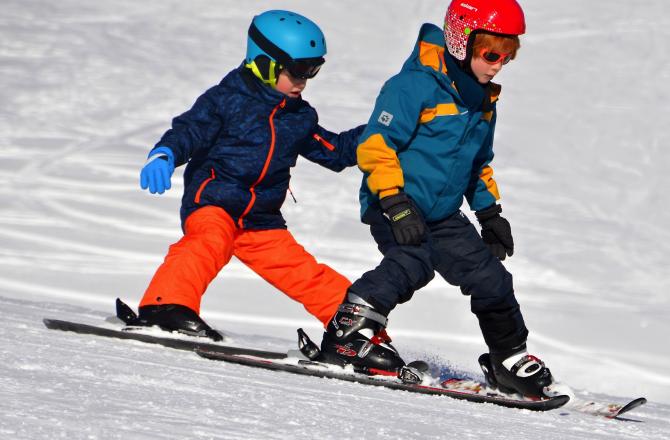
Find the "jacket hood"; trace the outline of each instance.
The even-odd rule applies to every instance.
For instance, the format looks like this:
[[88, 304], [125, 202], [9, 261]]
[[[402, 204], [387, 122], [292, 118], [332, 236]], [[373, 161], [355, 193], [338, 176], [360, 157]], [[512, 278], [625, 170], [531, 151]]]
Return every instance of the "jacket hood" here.
[[447, 68], [445, 62], [445, 43], [443, 34], [440, 28], [433, 24], [425, 23], [421, 28], [413, 50], [411, 54], [402, 67], [403, 70], [426, 70], [447, 75]]
[[[457, 90], [457, 94], [467, 108], [472, 111], [482, 109], [482, 103], [495, 102], [500, 92], [500, 86], [491, 82], [484, 85], [479, 82], [461, 68], [457, 60], [450, 55], [447, 50], [442, 29], [432, 23], [424, 23], [421, 28], [413, 50], [411, 54], [404, 64], [402, 70], [421, 70], [430, 72], [441, 82]], [[486, 98], [488, 94], [490, 100]]]

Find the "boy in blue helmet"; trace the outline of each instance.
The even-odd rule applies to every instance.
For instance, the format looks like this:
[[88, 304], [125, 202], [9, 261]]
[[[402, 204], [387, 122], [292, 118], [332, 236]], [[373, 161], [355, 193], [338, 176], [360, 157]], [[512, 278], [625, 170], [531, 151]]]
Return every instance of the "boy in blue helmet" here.
[[[415, 292], [433, 279], [435, 271], [470, 297], [472, 312], [476, 315], [489, 352], [479, 358], [490, 382], [507, 392], [517, 392], [527, 396], [542, 396], [554, 379], [542, 361], [526, 351], [527, 329], [513, 290], [512, 277], [500, 261], [513, 254], [514, 245], [509, 224], [500, 214], [499, 193], [491, 165], [496, 117], [496, 103], [501, 88], [490, 80], [515, 56], [520, 45], [518, 36], [525, 32], [524, 14], [516, 0], [453, 0], [447, 12], [443, 30], [432, 24], [422, 26], [415, 48], [399, 73], [386, 82], [380, 93], [357, 152], [359, 167], [365, 174], [361, 189], [362, 221], [367, 223], [383, 257], [381, 263], [352, 284], [345, 300], [328, 326], [322, 342], [322, 356], [365, 369], [396, 369], [405, 364], [385, 334], [388, 314], [396, 305], [410, 300]], [[460, 209], [465, 198], [481, 224], [481, 236]]]
[[255, 16], [248, 31], [247, 54], [244, 63], [199, 97], [191, 109], [174, 119], [172, 125], [150, 152], [140, 176], [142, 189], [161, 194], [171, 186], [170, 179], [175, 167], [186, 164], [181, 212], [184, 236], [171, 246], [163, 263], [157, 270], [141, 301], [136, 325], [157, 325], [164, 329], [198, 335], [220, 340], [222, 336], [206, 324], [199, 316], [201, 297], [209, 284], [234, 255], [267, 281], [304, 306], [306, 310], [325, 324], [335, 313], [351, 282], [326, 265], [320, 264], [298, 244], [288, 231], [280, 210], [289, 189], [290, 169], [295, 165], [299, 155], [335, 171], [355, 165], [357, 142], [364, 125], [338, 134], [320, 127], [316, 111], [300, 97], [308, 80], [316, 75], [325, 61], [326, 41], [319, 27], [309, 19], [293, 12], [274, 10]]

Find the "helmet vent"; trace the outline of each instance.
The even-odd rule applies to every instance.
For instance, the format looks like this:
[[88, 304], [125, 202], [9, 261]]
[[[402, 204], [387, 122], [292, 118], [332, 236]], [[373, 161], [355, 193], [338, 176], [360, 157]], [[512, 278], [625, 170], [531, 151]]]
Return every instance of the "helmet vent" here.
[[312, 47], [316, 47], [316, 44], [314, 40], [311, 40], [310, 42], [310, 46]]
[[297, 25], [298, 24], [302, 24], [302, 22], [298, 20], [296, 20]]

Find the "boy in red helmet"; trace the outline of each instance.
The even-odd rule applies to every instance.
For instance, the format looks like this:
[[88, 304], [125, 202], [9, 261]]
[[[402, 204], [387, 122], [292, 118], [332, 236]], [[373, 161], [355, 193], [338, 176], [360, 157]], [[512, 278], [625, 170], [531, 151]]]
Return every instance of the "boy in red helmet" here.
[[[529, 355], [526, 349], [527, 330], [513, 290], [512, 277], [500, 261], [513, 254], [514, 246], [509, 223], [500, 215], [499, 194], [490, 163], [493, 158], [492, 146], [497, 115], [496, 104], [501, 88], [491, 81], [510, 60], [514, 59], [520, 46], [518, 36], [526, 32], [523, 12], [516, 0], [455, 0], [448, 7], [443, 30], [432, 24], [424, 24], [413, 52], [399, 73], [386, 82], [379, 95], [376, 105], [357, 150], [358, 165], [365, 173], [360, 193], [362, 221], [367, 224], [384, 257], [379, 265], [353, 283], [344, 302], [328, 325], [322, 344], [323, 357], [342, 363], [350, 363], [360, 368], [396, 369], [404, 364], [385, 332], [388, 314], [396, 305], [407, 301], [433, 278], [435, 271], [471, 298], [471, 311], [477, 316], [489, 353], [481, 356], [480, 361], [490, 381], [506, 392], [518, 392], [527, 396], [542, 396], [553, 380], [550, 372], [537, 357]], [[481, 236], [460, 209], [464, 196], [481, 225]]]

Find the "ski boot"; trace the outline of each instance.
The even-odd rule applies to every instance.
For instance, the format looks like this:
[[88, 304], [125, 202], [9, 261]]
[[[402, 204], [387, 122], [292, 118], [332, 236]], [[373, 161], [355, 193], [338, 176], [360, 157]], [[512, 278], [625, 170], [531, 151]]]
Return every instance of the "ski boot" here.
[[320, 361], [336, 364], [342, 366], [351, 364], [357, 371], [369, 374], [386, 373], [397, 373], [405, 364], [395, 348], [390, 344], [391, 340], [385, 330], [387, 319], [384, 315], [375, 310], [372, 306], [344, 301], [339, 307], [337, 312], [326, 328], [321, 345]]
[[221, 333], [213, 329], [200, 318], [196, 312], [186, 306], [175, 304], [167, 304], [143, 306], [139, 308], [139, 313], [137, 316], [128, 306], [117, 298], [117, 316], [130, 326], [157, 326], [166, 331], [174, 331], [192, 336], [205, 337], [215, 341], [221, 341], [224, 339]]
[[547, 390], [553, 383], [553, 378], [550, 371], [540, 359], [535, 356], [528, 354], [525, 350], [511, 356], [505, 357], [487, 353], [480, 356], [479, 361], [488, 385], [506, 394], [520, 394], [526, 397], [535, 398], [548, 397]]

